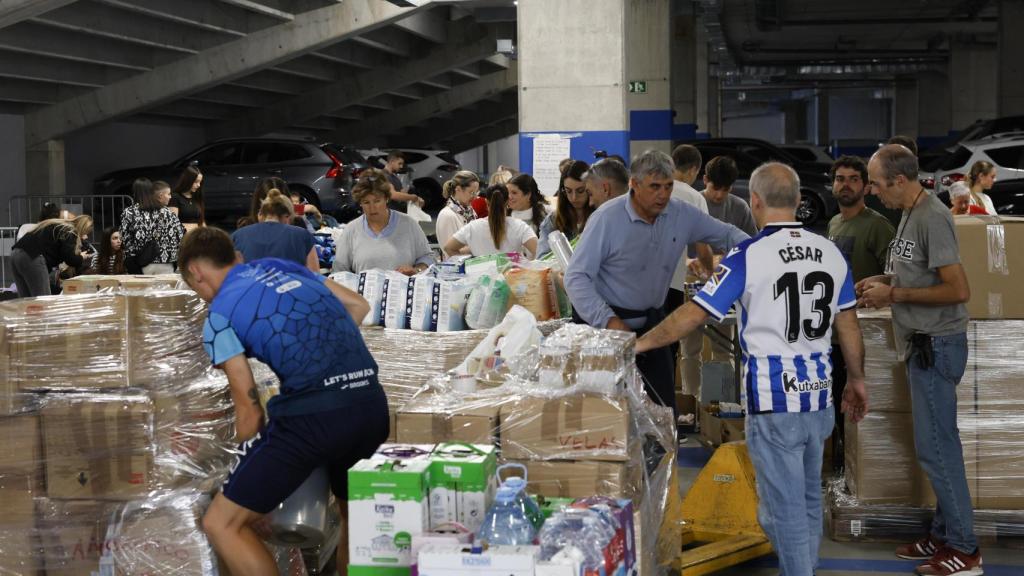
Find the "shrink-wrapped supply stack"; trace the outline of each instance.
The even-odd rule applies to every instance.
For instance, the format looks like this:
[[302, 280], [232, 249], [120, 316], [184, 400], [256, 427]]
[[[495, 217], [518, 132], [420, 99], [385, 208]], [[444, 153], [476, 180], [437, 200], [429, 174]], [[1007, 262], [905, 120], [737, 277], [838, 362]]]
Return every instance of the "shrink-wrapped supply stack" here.
[[[513, 307], [500, 324], [484, 335], [460, 363], [442, 375], [435, 376], [398, 410], [396, 421], [398, 442], [405, 444], [433, 445], [439, 443], [489, 445], [498, 448], [499, 465], [516, 465], [516, 476], [525, 476], [528, 493], [534, 497], [572, 499], [599, 496], [629, 500], [635, 511], [640, 563], [653, 570], [679, 546], [664, 545], [665, 557], [658, 557], [659, 541], [678, 536], [678, 529], [663, 529], [676, 454], [671, 411], [655, 404], [646, 395], [634, 359], [635, 335], [572, 324], [537, 322], [535, 314], [521, 307]], [[395, 352], [402, 350], [401, 335], [396, 335]]]
[[[832, 538], [839, 540], [904, 540], [921, 535], [921, 524], [928, 521], [936, 500], [927, 477], [916, 461], [910, 393], [905, 364], [897, 359], [889, 311], [860, 312], [859, 316], [865, 344], [865, 369], [871, 410], [860, 424], [846, 423], [845, 447], [846, 477], [829, 487], [829, 522]], [[970, 319], [967, 330], [968, 352], [966, 370], [957, 390], [957, 425], [962, 445], [967, 482], [975, 512], [975, 528], [980, 536], [1011, 537], [1024, 536], [1024, 367], [1018, 359], [1024, 342], [1020, 319]]]
[[178, 284], [173, 278], [125, 277], [114, 283], [107, 277], [85, 277], [69, 281], [67, 295], [17, 300], [0, 304], [0, 407], [0, 491], [6, 510], [0, 521], [0, 574], [80, 576], [99, 571], [102, 562], [116, 575], [171, 574], [215, 574], [216, 561], [198, 522], [211, 491], [220, 485], [235, 457], [233, 411], [225, 376], [211, 368], [202, 346], [202, 325], [207, 307], [192, 291], [168, 289]]

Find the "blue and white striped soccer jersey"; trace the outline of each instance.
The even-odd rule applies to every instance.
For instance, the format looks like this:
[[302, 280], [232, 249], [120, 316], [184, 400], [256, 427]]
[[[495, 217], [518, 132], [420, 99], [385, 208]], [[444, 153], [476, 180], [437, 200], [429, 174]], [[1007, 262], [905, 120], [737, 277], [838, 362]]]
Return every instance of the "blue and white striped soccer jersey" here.
[[832, 403], [831, 329], [836, 313], [856, 306], [852, 276], [847, 262], [835, 244], [826, 238], [803, 229], [799, 223], [781, 223], [768, 225], [760, 234], [740, 244], [724, 258], [712, 277], [693, 300], [718, 321], [726, 315], [734, 302], [739, 302], [738, 326], [743, 359], [743, 398], [748, 414], [815, 411], [828, 409]]

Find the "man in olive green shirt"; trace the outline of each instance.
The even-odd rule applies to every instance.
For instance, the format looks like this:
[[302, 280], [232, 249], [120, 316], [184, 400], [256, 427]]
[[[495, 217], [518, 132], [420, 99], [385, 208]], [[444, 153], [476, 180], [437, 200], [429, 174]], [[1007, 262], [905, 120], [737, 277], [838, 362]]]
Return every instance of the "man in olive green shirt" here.
[[[886, 217], [865, 205], [865, 196], [868, 177], [866, 164], [860, 157], [842, 156], [834, 162], [831, 172], [833, 179], [833, 193], [841, 212], [832, 218], [828, 227], [828, 236], [839, 248], [850, 264], [855, 282], [884, 272], [888, 256], [889, 246], [895, 235], [894, 228]], [[841, 398], [846, 382], [846, 364], [839, 347], [833, 342], [831, 357], [833, 369], [833, 392], [835, 398]], [[833, 470], [838, 473], [843, 469], [843, 451], [842, 441], [844, 430], [843, 415], [836, 409], [836, 433], [832, 435], [833, 457]]]
[[828, 227], [828, 236], [839, 248], [850, 263], [855, 282], [868, 277], [884, 273], [889, 245], [896, 233], [888, 219], [865, 205], [864, 197], [867, 180], [866, 164], [858, 157], [844, 156], [835, 161], [832, 168], [833, 192], [841, 212], [832, 218]]

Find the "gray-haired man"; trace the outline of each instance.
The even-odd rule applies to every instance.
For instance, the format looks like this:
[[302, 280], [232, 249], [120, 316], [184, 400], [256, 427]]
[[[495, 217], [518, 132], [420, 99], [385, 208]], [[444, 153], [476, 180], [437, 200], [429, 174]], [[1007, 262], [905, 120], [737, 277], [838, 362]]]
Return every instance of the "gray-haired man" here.
[[605, 158], [593, 164], [583, 177], [584, 182], [589, 193], [589, 201], [591, 206], [596, 209], [609, 200], [626, 193], [629, 188], [629, 172], [622, 163], [615, 159]]
[[[630, 193], [605, 202], [590, 218], [565, 275], [566, 290], [580, 319], [592, 326], [643, 333], [658, 324], [665, 316], [663, 306], [674, 271], [688, 244], [702, 242], [728, 249], [749, 237], [736, 227], [721, 222], [672, 196], [674, 166], [671, 158], [663, 152], [648, 150], [636, 156], [631, 163]], [[637, 356], [637, 365], [647, 381], [647, 390], [656, 401], [674, 408], [674, 369], [669, 347], [663, 347]]]

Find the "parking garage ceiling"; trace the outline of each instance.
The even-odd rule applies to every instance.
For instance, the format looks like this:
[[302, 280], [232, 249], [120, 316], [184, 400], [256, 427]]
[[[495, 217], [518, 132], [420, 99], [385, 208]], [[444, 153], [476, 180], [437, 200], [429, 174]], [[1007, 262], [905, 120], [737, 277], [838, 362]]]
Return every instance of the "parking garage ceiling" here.
[[[516, 65], [509, 55], [498, 52], [498, 41], [515, 38], [515, 8], [509, 0], [124, 0], [6, 0], [0, 4], [0, 112], [24, 114], [30, 144], [103, 122], [128, 119], [201, 125], [210, 138], [268, 134], [299, 134], [348, 145], [466, 148], [516, 132]], [[861, 0], [849, 2], [798, 0], [672, 0], [685, 11], [700, 13], [718, 64], [713, 70], [733, 84], [784, 84], [788, 86], [898, 75], [928, 69], [945, 69], [951, 47], [960, 44], [995, 45], [997, 3], [981, 0]]]
[[[472, 134], [506, 121], [510, 93], [515, 95], [515, 63], [497, 50], [498, 40], [515, 38], [514, 10], [504, 9], [512, 2], [425, 2], [364, 0], [9, 0], [0, 4], [0, 112], [24, 114], [29, 145], [103, 122], [126, 119], [193, 124], [204, 127], [210, 138], [269, 134], [300, 134], [345, 144], [382, 144], [399, 140], [407, 147], [472, 141]], [[456, 118], [470, 112], [481, 124], [456, 123], [435, 137], [427, 127], [446, 117]], [[502, 112], [492, 120], [477, 111], [485, 109]], [[404, 139], [408, 130], [417, 141]]]

